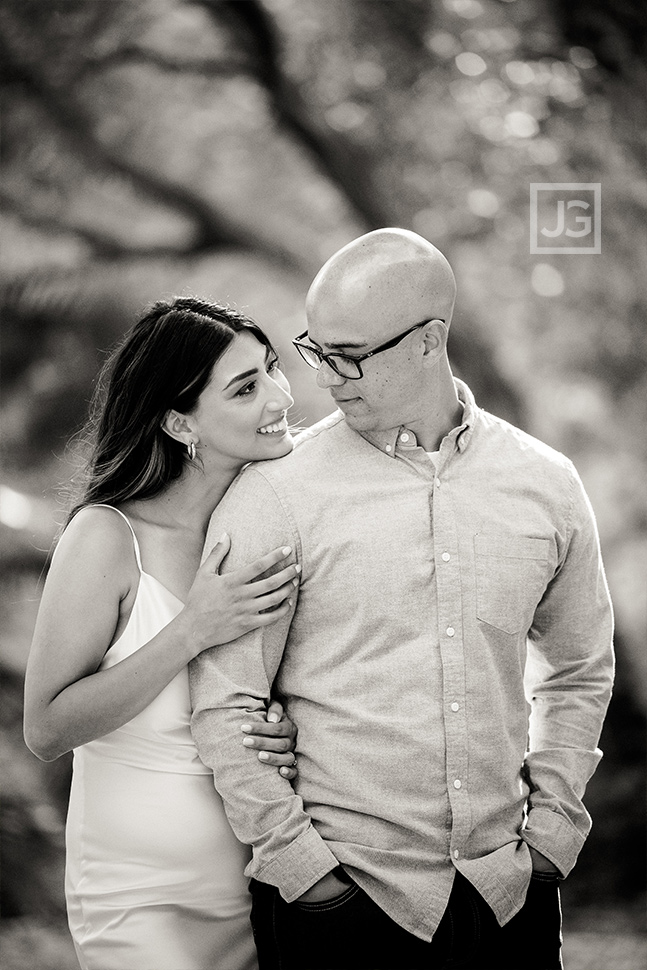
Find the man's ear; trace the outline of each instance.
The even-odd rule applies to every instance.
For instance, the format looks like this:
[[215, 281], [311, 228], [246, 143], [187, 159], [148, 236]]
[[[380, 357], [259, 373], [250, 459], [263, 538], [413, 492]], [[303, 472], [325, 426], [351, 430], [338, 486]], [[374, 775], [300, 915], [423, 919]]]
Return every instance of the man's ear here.
[[174, 410], [169, 410], [162, 421], [161, 427], [170, 437], [184, 445], [187, 445], [193, 433], [192, 427], [187, 416], [180, 413]]
[[428, 322], [423, 331], [423, 336], [425, 348], [424, 355], [430, 362], [435, 361], [445, 350], [448, 332], [447, 326], [440, 318], [434, 318]]

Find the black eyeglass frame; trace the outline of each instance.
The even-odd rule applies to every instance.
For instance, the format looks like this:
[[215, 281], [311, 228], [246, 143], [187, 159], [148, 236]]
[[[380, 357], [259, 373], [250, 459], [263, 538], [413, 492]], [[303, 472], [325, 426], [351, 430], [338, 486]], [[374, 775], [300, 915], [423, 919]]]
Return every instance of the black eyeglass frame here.
[[[438, 320], [445, 325], [445, 320], [438, 317], [431, 317], [414, 325], [404, 332], [364, 354], [352, 355], [336, 353], [326, 354], [309, 344], [299, 343], [309, 336], [307, 330], [292, 340], [292, 344], [296, 347], [302, 358], [308, 365], [318, 370], [322, 362], [326, 362], [336, 374], [346, 380], [358, 380], [364, 377], [361, 366], [361, 362], [395, 346], [411, 333], [433, 321]], [[340, 372], [333, 358], [340, 358], [355, 365], [359, 373], [352, 377]], [[318, 365], [307, 357], [303, 351], [307, 351], [315, 355], [320, 360]]]

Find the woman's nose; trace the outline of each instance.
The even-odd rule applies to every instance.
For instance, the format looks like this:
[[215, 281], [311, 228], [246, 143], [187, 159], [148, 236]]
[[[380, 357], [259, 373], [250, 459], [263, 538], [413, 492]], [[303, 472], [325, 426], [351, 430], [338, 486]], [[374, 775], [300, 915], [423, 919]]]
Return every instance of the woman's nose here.
[[266, 407], [271, 410], [282, 411], [288, 410], [294, 404], [294, 400], [290, 392], [290, 386], [284, 377], [285, 387], [275, 382], [275, 386], [273, 387], [268, 399]]

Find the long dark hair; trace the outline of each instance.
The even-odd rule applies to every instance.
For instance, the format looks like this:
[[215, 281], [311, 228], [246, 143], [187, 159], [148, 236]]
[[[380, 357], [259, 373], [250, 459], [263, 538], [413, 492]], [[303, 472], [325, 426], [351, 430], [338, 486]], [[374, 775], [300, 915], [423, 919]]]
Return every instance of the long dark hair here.
[[159, 301], [148, 308], [107, 361], [101, 372], [91, 406], [90, 417], [82, 436], [90, 450], [68, 520], [84, 505], [100, 503], [116, 504], [135, 498], [150, 498], [179, 476], [189, 458], [185, 447], [162, 430], [163, 419], [171, 408], [186, 414], [194, 409], [202, 392], [209, 382], [213, 368], [239, 331], [251, 332], [270, 352], [274, 353], [270, 340], [252, 319], [226, 306], [190, 297], [178, 297], [168, 301]]

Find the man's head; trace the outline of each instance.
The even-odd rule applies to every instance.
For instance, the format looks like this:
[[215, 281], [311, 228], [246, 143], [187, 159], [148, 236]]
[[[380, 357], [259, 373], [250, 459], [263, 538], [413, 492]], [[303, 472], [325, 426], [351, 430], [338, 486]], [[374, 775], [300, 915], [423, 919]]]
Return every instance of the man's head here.
[[[321, 352], [361, 356], [380, 348], [385, 343], [394, 345], [361, 361], [362, 378], [353, 380], [339, 374], [324, 360], [316, 378], [320, 386], [328, 388], [352, 427], [362, 431], [383, 430], [405, 424], [412, 428], [443, 407], [443, 400], [453, 388], [446, 352], [447, 331], [452, 318], [456, 289], [454, 275], [448, 262], [441, 252], [421, 236], [406, 230], [391, 228], [368, 233], [351, 242], [331, 257], [316, 276], [307, 295], [308, 341]], [[393, 340], [402, 334], [406, 334], [398, 343]]]

